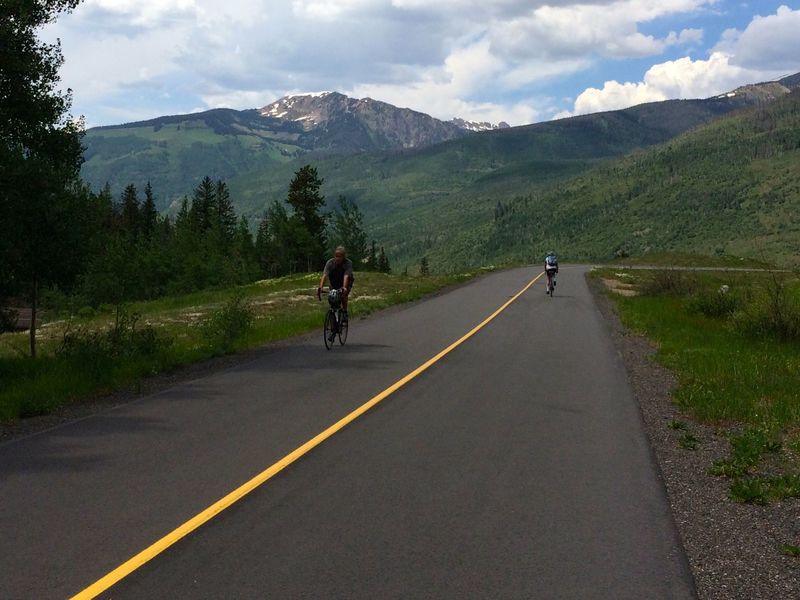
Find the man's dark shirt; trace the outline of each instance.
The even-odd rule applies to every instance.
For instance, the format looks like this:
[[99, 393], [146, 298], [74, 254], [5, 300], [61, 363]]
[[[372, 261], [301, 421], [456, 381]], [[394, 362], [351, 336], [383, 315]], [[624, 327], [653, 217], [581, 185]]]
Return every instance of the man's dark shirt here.
[[341, 264], [337, 265], [335, 258], [331, 258], [327, 262], [324, 268], [324, 275], [327, 275], [332, 289], [339, 289], [343, 287], [345, 274], [349, 275], [351, 286], [354, 279], [352, 263], [349, 259], [344, 259]]

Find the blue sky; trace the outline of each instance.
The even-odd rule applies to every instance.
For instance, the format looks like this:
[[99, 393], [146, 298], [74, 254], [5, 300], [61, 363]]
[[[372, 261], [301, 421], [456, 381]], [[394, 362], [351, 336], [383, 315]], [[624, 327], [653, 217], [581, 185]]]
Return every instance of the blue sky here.
[[671, 98], [709, 97], [748, 83], [771, 80], [800, 70], [800, 1], [671, 0], [331, 0], [85, 0], [72, 14], [63, 15], [41, 32], [46, 40], [60, 39], [66, 62], [61, 72], [63, 86], [73, 89], [72, 115], [84, 115], [89, 127], [222, 107], [241, 109], [262, 107], [287, 94], [335, 90], [357, 98], [369, 97], [448, 119], [455, 117], [517, 125]]

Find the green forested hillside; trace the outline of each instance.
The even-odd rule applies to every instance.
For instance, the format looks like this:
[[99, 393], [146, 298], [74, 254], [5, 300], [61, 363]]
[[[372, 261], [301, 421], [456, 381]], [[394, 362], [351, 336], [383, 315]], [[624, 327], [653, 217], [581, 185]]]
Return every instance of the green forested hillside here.
[[633, 150], [668, 140], [688, 127], [709, 121], [719, 113], [730, 109], [731, 104], [719, 105], [712, 101], [668, 101], [622, 110], [479, 134], [425, 148], [390, 153], [327, 157], [307, 155], [279, 167], [257, 170], [229, 181], [234, 197], [239, 199], [239, 207], [251, 216], [259, 217], [265, 204], [284, 195], [286, 182], [303, 161], [312, 161], [325, 181], [324, 192], [331, 199], [342, 194], [358, 203], [364, 213], [366, 226], [381, 239], [396, 264], [414, 262], [428, 252], [440, 257], [434, 267], [447, 269], [484, 263], [492, 260], [496, 251], [480, 243], [489, 233], [498, 200], [518, 195], [540, 194], [559, 181], [564, 181], [604, 161], [620, 157]]
[[[399, 197], [405, 203], [436, 201], [444, 194], [461, 194], [467, 187], [477, 193], [510, 191], [526, 194], [530, 185], [538, 185], [542, 174], [547, 178], [573, 174], [594, 159], [621, 156], [633, 149], [658, 143], [737, 107], [746, 100], [722, 99], [659, 102], [621, 110], [478, 134], [421, 149], [352, 155], [343, 141], [365, 133], [346, 120], [334, 125], [347, 131], [306, 132], [296, 123], [260, 116], [257, 111], [215, 110], [197, 114], [172, 116], [119, 126], [90, 129], [84, 139], [86, 148], [82, 176], [97, 191], [109, 182], [115, 195], [131, 183], [141, 190], [149, 180], [155, 190], [159, 209], [176, 212], [181, 198], [188, 193], [206, 176], [225, 180], [233, 191], [236, 208], [257, 217], [267, 203], [284, 197], [291, 175], [305, 163], [315, 164], [328, 182], [327, 195], [345, 194], [368, 202], [367, 217], [377, 220], [394, 211]], [[340, 151], [331, 151], [332, 140], [339, 140]]]
[[237, 111], [221, 109], [199, 114], [167, 117], [127, 125], [90, 129], [83, 140], [85, 148], [82, 176], [97, 191], [108, 182], [116, 194], [130, 183], [141, 189], [150, 181], [157, 193], [159, 210], [176, 212], [180, 199], [191, 192], [205, 176], [230, 181], [242, 173], [265, 169], [289, 160], [304, 150], [297, 143], [301, 130], [293, 131], [291, 125], [275, 124], [256, 115], [254, 111]]
[[[312, 163], [324, 180], [322, 191], [331, 207], [340, 195], [359, 204], [366, 228], [384, 245], [394, 265], [415, 264], [426, 254], [434, 271], [512, 260], [537, 260], [547, 245], [555, 246], [568, 258], [591, 259], [662, 250], [750, 254], [766, 251], [783, 261], [793, 262], [797, 206], [796, 106], [798, 92], [772, 105], [763, 97], [771, 88], [765, 84], [719, 98], [651, 103], [627, 109], [472, 135], [425, 148], [361, 154], [315, 150], [294, 125], [265, 120], [254, 111], [217, 111], [89, 131], [83, 175], [96, 190], [110, 180], [117, 195], [119, 183], [133, 183], [141, 189], [150, 180], [160, 207], [176, 213], [177, 202], [206, 175], [227, 181], [235, 207], [255, 225], [272, 202], [285, 200], [288, 182], [301, 166]], [[738, 108], [742, 112], [733, 117], [723, 116]]]
[[[571, 259], [599, 259], [661, 251], [690, 251], [708, 254], [729, 254], [766, 259], [786, 265], [800, 265], [800, 93], [796, 92], [774, 103], [726, 117], [655, 148], [636, 153], [614, 163], [595, 168], [544, 193], [501, 201], [492, 222], [480, 229], [481, 253], [499, 260], [532, 260], [552, 246]], [[436, 249], [441, 261], [448, 261], [448, 251]]]

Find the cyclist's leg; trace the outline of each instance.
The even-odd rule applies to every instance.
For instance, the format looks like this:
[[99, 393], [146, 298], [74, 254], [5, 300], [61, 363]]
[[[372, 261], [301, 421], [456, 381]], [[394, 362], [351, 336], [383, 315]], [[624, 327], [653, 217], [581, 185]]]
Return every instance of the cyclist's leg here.
[[349, 297], [353, 287], [353, 282], [351, 281], [349, 286], [346, 289], [346, 293], [342, 295], [342, 308], [344, 312], [344, 318], [347, 318], [348, 303]]

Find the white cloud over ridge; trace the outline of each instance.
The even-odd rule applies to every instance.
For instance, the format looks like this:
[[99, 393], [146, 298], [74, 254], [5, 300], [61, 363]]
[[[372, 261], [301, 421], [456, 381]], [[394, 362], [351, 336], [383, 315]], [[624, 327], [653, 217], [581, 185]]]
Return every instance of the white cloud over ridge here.
[[574, 104], [574, 110], [557, 114], [556, 118], [622, 108], [645, 102], [679, 98], [705, 98], [729, 91], [744, 84], [776, 79], [800, 68], [800, 12], [781, 5], [775, 15], [764, 17], [756, 16], [744, 31], [728, 30], [706, 60], [693, 60], [687, 57], [654, 65], [645, 74], [642, 82], [606, 81], [602, 89], [588, 88], [578, 96]]
[[784, 5], [777, 9], [776, 14], [764, 17], [756, 16], [744, 31], [728, 30], [717, 48], [732, 53], [734, 57], [733, 62], [744, 68], [763, 70], [787, 70], [797, 69], [800, 56], [800, 10], [794, 10]]
[[[287, 93], [323, 89], [364, 96], [423, 111], [443, 119], [457, 117], [522, 124], [551, 117], [560, 108], [547, 87], [563, 79], [598, 70], [603, 64], [662, 57], [639, 82], [608, 81], [601, 89], [589, 88], [577, 96], [570, 114], [671, 97], [691, 97], [766, 71], [770, 61], [789, 71], [800, 53], [795, 35], [798, 12], [784, 7], [774, 14], [754, 19], [742, 32], [731, 28], [703, 60], [688, 58], [704, 41], [704, 29], [688, 25], [668, 32], [654, 26], [662, 20], [701, 14], [732, 0], [450, 0], [439, 3], [422, 0], [238, 0], [86, 0], [70, 15], [61, 18], [48, 34], [62, 39], [66, 60], [63, 82], [74, 90], [76, 112], [86, 113], [90, 124], [109, 124], [126, 103], [141, 97], [147, 102], [127, 112], [151, 110], [151, 116], [198, 107], [252, 108], [266, 104]], [[769, 39], [781, 39], [782, 50], [771, 46]], [[161, 97], [169, 100], [168, 109], [158, 109]]]

